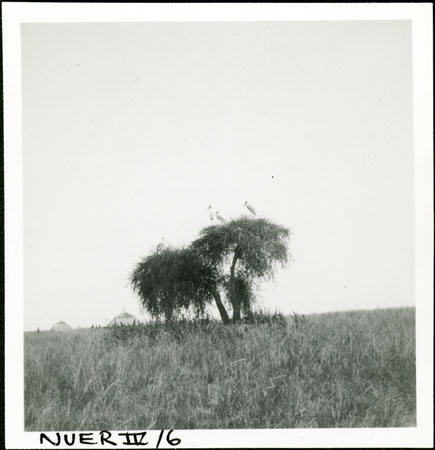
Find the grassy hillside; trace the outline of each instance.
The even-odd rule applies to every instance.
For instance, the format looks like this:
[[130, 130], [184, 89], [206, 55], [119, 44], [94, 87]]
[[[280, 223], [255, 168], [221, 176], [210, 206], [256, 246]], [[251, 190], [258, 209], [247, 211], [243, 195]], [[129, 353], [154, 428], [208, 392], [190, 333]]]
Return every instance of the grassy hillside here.
[[25, 333], [25, 426], [27, 431], [57, 430], [239, 428], [366, 427], [386, 427], [415, 426], [415, 308], [382, 310], [334, 313], [290, 318], [283, 324], [224, 326], [218, 323], [182, 324], [138, 328], [79, 330], [67, 333], [37, 332]]

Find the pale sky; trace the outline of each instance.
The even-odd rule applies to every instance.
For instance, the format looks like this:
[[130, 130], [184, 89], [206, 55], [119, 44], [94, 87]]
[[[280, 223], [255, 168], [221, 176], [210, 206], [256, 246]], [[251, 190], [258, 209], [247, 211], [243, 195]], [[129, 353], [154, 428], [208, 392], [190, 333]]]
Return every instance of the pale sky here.
[[171, 245], [189, 244], [209, 222], [207, 208], [210, 203], [227, 219], [239, 216], [247, 199], [260, 214], [292, 229], [291, 251], [295, 261], [277, 272], [276, 282], [264, 285], [259, 297], [264, 308], [301, 313], [414, 305], [414, 235], [411, 26], [409, 21], [313, 22], [64, 24], [24, 24], [22, 28], [24, 221], [24, 330], [46, 329], [62, 318], [73, 327], [104, 323], [125, 308], [142, 320], [138, 299], [127, 282], [135, 263], [154, 249], [163, 236]]

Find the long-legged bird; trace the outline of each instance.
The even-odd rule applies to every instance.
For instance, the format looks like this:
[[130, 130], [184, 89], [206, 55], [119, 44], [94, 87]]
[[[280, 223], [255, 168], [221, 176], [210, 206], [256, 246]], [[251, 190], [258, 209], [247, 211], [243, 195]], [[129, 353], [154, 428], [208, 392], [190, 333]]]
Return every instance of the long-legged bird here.
[[208, 208], [210, 220], [214, 221], [212, 220], [214, 220], [214, 216], [213, 212], [212, 207], [210, 204]]
[[217, 210], [216, 215], [217, 221], [218, 219], [221, 223], [225, 224], [223, 223], [226, 223], [226, 220], [222, 218], [219, 214], [219, 210], [218, 212]]
[[255, 209], [254, 209], [252, 205], [251, 205], [246, 201], [244, 205], [253, 215], [256, 215]]

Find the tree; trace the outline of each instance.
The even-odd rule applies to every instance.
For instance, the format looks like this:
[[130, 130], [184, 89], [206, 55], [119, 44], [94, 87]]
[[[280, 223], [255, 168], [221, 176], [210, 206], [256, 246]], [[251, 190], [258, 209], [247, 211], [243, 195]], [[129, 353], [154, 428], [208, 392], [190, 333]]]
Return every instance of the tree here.
[[192, 307], [197, 314], [204, 312], [206, 306], [214, 301], [225, 324], [230, 322], [229, 315], [221, 297], [222, 292], [232, 310], [232, 319], [234, 323], [241, 320], [242, 314], [249, 315], [255, 298], [255, 287], [258, 282], [265, 279], [273, 279], [277, 264], [285, 265], [289, 259], [288, 243], [290, 230], [263, 218], [252, 218], [244, 216], [222, 224], [209, 226], [202, 230], [199, 237], [187, 248], [177, 249], [160, 247], [156, 252], [139, 262], [130, 277], [133, 288], [138, 294], [144, 307], [154, 316], [164, 315], [167, 320], [179, 312]]
[[223, 285], [232, 308], [233, 314], [233, 322], [241, 320], [241, 313], [249, 314], [251, 306], [255, 298], [255, 293], [254, 289], [256, 281], [263, 279], [273, 279], [277, 262], [283, 266], [287, 263], [289, 255], [288, 248], [289, 229], [278, 225], [264, 218], [253, 218], [243, 217], [224, 224], [210, 226], [202, 230], [198, 239], [192, 243], [192, 247], [196, 253], [206, 259], [224, 281]]
[[143, 259], [137, 264], [130, 277], [130, 281], [134, 289], [138, 294], [145, 309], [149, 311], [153, 317], [164, 316], [166, 320], [172, 319], [181, 311], [193, 308], [196, 315], [203, 313], [207, 305], [215, 301], [224, 322], [229, 323], [229, 318], [220, 298], [219, 287], [222, 281], [218, 278], [218, 274], [210, 264], [193, 252], [191, 248], [173, 249], [160, 246], [155, 253]]

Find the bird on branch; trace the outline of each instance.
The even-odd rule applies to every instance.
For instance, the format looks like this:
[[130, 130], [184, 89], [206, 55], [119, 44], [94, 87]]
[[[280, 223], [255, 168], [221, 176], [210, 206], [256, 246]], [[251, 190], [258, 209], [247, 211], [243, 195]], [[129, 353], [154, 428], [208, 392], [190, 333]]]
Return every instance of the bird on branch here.
[[253, 215], [256, 215], [256, 212], [252, 205], [249, 204], [247, 200], [244, 205]]
[[222, 217], [219, 215], [219, 210], [218, 212], [217, 210], [216, 215], [217, 221], [218, 219], [221, 223], [225, 224], [226, 222], [226, 220]]
[[213, 221], [214, 220], [214, 216], [213, 212], [212, 207], [210, 204], [208, 208], [209, 214], [210, 221], [211, 220]]

